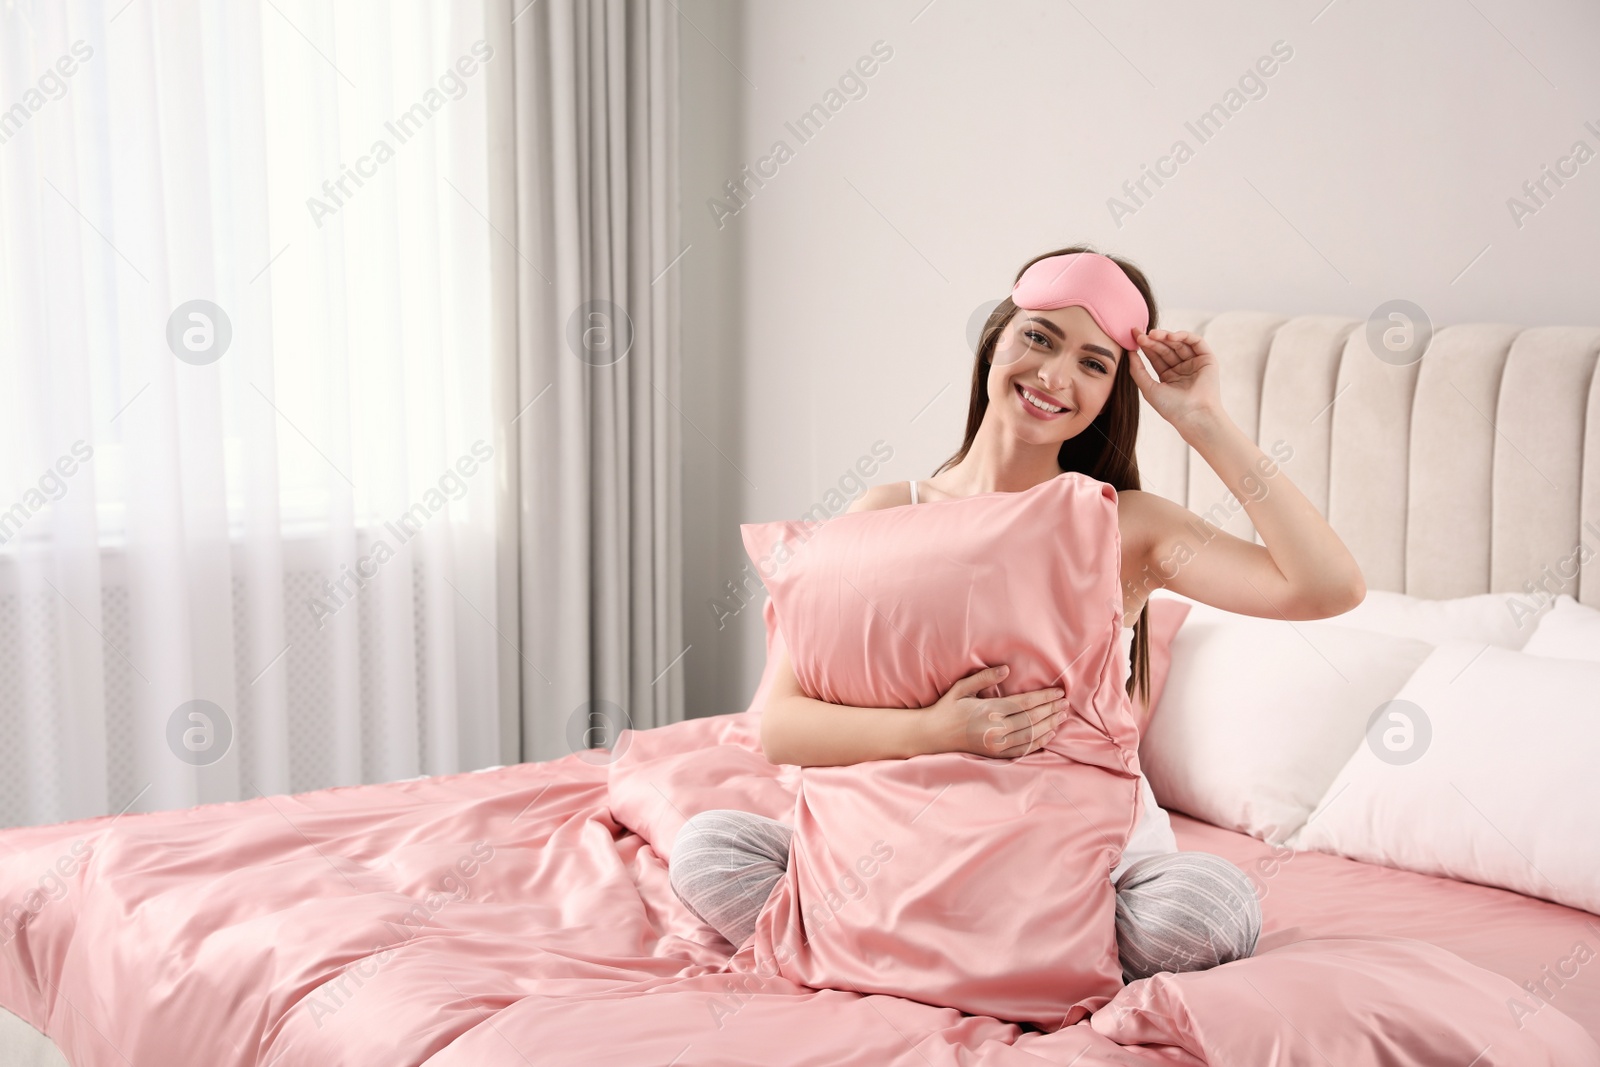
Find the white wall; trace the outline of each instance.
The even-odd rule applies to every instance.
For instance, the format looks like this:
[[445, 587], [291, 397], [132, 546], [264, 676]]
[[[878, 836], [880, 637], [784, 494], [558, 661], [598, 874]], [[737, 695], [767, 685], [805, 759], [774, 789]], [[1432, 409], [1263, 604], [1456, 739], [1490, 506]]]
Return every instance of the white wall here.
[[[687, 613], [700, 671], [691, 666], [691, 706], [704, 713], [743, 709], [762, 666], [760, 612], [748, 609], [717, 630], [708, 603], [745, 564], [736, 524], [799, 515], [882, 439], [895, 454], [870, 482], [925, 477], [960, 443], [971, 358], [966, 324], [978, 305], [1004, 295], [1021, 262], [1051, 248], [1082, 241], [1140, 264], [1163, 307], [1365, 316], [1393, 297], [1416, 301], [1439, 327], [1458, 321], [1600, 325], [1600, 5], [1573, 0], [1186, 4], [1024, 0], [904, 0], [740, 4], [684, 2], [684, 210], [687, 391], [693, 381], [719, 453], [693, 430], [684, 432], [701, 511], [687, 511]], [[894, 52], [805, 144], [788, 127], [881, 39]], [[1184, 125], [1220, 101], [1275, 45], [1292, 53], [1204, 144]], [[1582, 141], [1594, 156], [1519, 225], [1507, 202]], [[794, 152], [736, 213], [717, 222], [707, 200], [735, 206], [722, 186], [783, 139]], [[1139, 206], [1122, 189], [1184, 139], [1194, 154]], [[1136, 209], [1118, 221], [1107, 207], [1114, 196]]]
[[755, 610], [719, 620], [707, 603], [725, 595], [727, 581], [742, 579], [743, 553], [737, 524], [745, 519], [747, 485], [735, 464], [745, 467], [745, 418], [739, 407], [747, 365], [740, 357], [742, 243], [730, 227], [719, 233], [700, 205], [701, 190], [719, 185], [730, 171], [737, 170], [744, 84], [728, 58], [739, 64], [741, 7], [727, 0], [676, 0], [680, 18], [680, 181], [683, 199], [681, 237], [688, 249], [679, 262], [682, 318], [681, 438], [684, 456], [683, 549], [687, 652], [684, 657], [686, 714], [694, 716], [743, 710], [754, 691], [763, 660], [759, 652], [751, 668], [747, 649], [753, 616], [757, 632], [762, 624]]

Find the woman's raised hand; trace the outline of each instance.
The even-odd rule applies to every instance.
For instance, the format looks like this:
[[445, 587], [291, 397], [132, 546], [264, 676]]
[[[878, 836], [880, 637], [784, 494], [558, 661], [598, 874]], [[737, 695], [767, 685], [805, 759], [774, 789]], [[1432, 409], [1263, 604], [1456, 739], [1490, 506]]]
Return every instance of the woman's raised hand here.
[[1220, 391], [1220, 369], [1216, 355], [1204, 339], [1189, 331], [1158, 330], [1149, 333], [1138, 331], [1135, 339], [1155, 369], [1154, 377], [1136, 353], [1129, 353], [1130, 371], [1140, 391], [1160, 416], [1181, 430], [1186, 420], [1197, 414], [1222, 410]]
[[1064, 691], [1056, 687], [1001, 697], [986, 698], [975, 695], [999, 683], [1009, 672], [1008, 666], [1002, 665], [981, 670], [957, 681], [932, 707], [927, 708], [929, 733], [933, 740], [932, 751], [960, 751], [999, 758], [1013, 758], [1026, 755], [1046, 745], [1069, 710]]

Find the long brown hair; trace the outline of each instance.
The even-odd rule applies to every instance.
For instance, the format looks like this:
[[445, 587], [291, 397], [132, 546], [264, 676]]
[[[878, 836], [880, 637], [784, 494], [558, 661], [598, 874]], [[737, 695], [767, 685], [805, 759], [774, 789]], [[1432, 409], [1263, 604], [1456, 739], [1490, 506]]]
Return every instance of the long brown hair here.
[[[1118, 492], [1141, 489], [1135, 450], [1140, 410], [1140, 395], [1129, 368], [1132, 355], [1124, 349], [1115, 369], [1112, 388], [1105, 405], [1089, 427], [1061, 444], [1057, 460], [1063, 471], [1076, 471], [1112, 485]], [[989, 404], [987, 381], [1000, 334], [1018, 309], [1008, 295], [990, 314], [982, 330], [974, 364], [966, 430], [961, 447], [934, 472], [935, 476], [962, 461], [969, 452]], [[1128, 694], [1149, 692], [1148, 599], [1135, 623]], [[1141, 293], [1149, 309], [1148, 329], [1157, 328], [1158, 311], [1147, 280], [1141, 270], [1123, 259], [1108, 255], [1123, 271]], [[1093, 247], [1078, 245], [1036, 255], [1016, 271], [1018, 279], [1035, 261], [1068, 253], [1097, 252]]]

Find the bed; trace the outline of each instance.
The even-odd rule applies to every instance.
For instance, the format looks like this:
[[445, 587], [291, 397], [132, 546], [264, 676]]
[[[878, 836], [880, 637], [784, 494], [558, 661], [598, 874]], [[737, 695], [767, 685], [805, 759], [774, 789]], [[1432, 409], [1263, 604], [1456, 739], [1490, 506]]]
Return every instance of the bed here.
[[[731, 806], [783, 818], [792, 803], [799, 769], [770, 765], [759, 752], [759, 710], [752, 709], [623, 735], [613, 750], [456, 775], [0, 831], [0, 899], [8, 909], [0, 976], [0, 1064], [204, 1064], [709, 1063], [1195, 1065], [1206, 1061], [1177, 1044], [1138, 1039], [1138, 1027], [1082, 1022], [1049, 1032], [895, 997], [799, 987], [777, 975], [727, 970], [731, 949], [670, 891], [666, 862], [675, 830], [695, 810]], [[1600, 522], [1600, 330], [1465, 325], [1441, 331], [1420, 364], [1375, 358], [1363, 324], [1343, 318], [1174, 312], [1166, 325], [1202, 331], [1224, 357], [1225, 404], [1258, 442], [1293, 441], [1292, 476], [1356, 552], [1371, 587], [1436, 598], [1521, 590]], [[1426, 943], [1526, 991], [1531, 1027], [1563, 1018], [1600, 1040], [1600, 915], [1517, 892], [1290, 848], [1174, 813], [1178, 843], [1230, 857], [1262, 886], [1263, 951], [1308, 940], [1393, 938]], [[1146, 486], [1205, 514], [1225, 493], [1176, 436], [1148, 420], [1139, 447]], [[1277, 1062], [1322, 1062], [1312, 1021], [1266, 988], [1260, 996], [1305, 1041]], [[1589, 559], [1568, 589], [1586, 604], [1600, 604], [1600, 559]], [[1249, 537], [1242, 511], [1212, 521]], [[1516, 1063], [1486, 1046], [1478, 1064]]]

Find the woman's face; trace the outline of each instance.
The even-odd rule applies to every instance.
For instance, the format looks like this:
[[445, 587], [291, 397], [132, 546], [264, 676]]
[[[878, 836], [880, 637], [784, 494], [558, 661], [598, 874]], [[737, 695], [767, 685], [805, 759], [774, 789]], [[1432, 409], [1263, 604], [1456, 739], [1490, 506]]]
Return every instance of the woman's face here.
[[[1100, 414], [1112, 389], [1121, 349], [1095, 322], [1087, 310], [1077, 305], [1051, 310], [1019, 309], [1005, 326], [997, 342], [988, 380], [989, 411], [986, 417], [998, 417], [1019, 436], [1034, 443], [1063, 442], [1083, 431]], [[1028, 396], [1065, 411], [1054, 414], [1040, 409]]]

